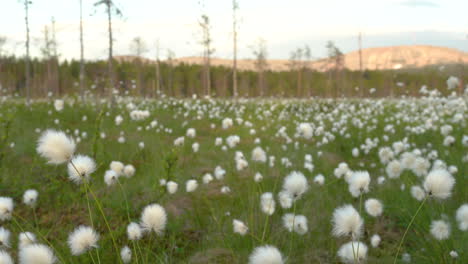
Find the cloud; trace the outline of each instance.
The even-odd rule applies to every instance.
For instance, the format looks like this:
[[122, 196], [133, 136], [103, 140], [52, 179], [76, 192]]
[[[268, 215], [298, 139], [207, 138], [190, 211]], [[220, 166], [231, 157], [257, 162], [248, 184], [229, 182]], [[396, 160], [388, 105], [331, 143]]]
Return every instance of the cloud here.
[[423, 0], [407, 0], [399, 3], [399, 5], [416, 8], [421, 7], [426, 7], [435, 8], [440, 6], [439, 4], [433, 1]]

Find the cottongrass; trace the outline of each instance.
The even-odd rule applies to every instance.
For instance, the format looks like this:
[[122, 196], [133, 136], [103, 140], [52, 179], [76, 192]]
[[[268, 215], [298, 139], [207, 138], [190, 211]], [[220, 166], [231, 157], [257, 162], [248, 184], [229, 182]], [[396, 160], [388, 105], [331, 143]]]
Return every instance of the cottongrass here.
[[0, 250], [0, 264], [14, 264], [12, 257], [5, 251], [4, 250]]
[[360, 242], [349, 242], [343, 245], [342, 245], [338, 251], [338, 256], [340, 257], [341, 261], [347, 264], [352, 264], [364, 262], [367, 257], [367, 253], [368, 249], [366, 245], [364, 243]]
[[363, 231], [364, 222], [359, 214], [352, 205], [345, 205], [334, 210], [332, 221], [333, 225], [333, 232], [332, 230], [333, 235], [338, 237], [343, 236], [351, 236], [352, 240], [359, 238]]
[[467, 231], [468, 229], [468, 204], [464, 204], [457, 209], [456, 214], [456, 219], [458, 223], [459, 229], [463, 231]]
[[143, 230], [149, 232], [153, 231], [160, 236], [164, 231], [166, 226], [167, 220], [167, 215], [165, 209], [161, 205], [157, 204], [151, 204], [146, 206], [143, 211], [141, 217], [141, 226]]
[[73, 139], [67, 136], [64, 132], [50, 129], [42, 133], [38, 141], [37, 152], [43, 157], [47, 159], [49, 164], [61, 164], [67, 162], [72, 158], [75, 151], [76, 145]]
[[22, 264], [52, 264], [56, 262], [57, 260], [52, 250], [48, 247], [44, 245], [40, 244], [33, 244], [20, 248], [19, 253], [19, 263]]
[[121, 250], [120, 255], [123, 262], [124, 263], [126, 264], [131, 262], [132, 257], [132, 253], [129, 247], [128, 246], [124, 246]]
[[9, 220], [11, 219], [14, 207], [14, 203], [12, 198], [8, 197], [0, 197], [0, 221], [4, 221]]
[[32, 208], [35, 208], [36, 206], [39, 193], [35, 190], [34, 189], [30, 189], [26, 191], [25, 192], [23, 195], [23, 203], [28, 206]]
[[276, 247], [268, 245], [264, 245], [266, 246], [262, 246], [255, 248], [251, 255], [249, 257], [249, 264], [283, 264], [284, 262], [283, 257], [281, 253]]
[[233, 219], [233, 229], [234, 233], [237, 233], [243, 236], [248, 232], [248, 229], [247, 225], [243, 222], [239, 220], [235, 219]]
[[3, 227], [0, 226], [0, 248], [10, 248], [11, 246], [10, 242], [11, 232], [7, 229]]
[[90, 227], [84, 226], [80, 226], [74, 230], [69, 236], [68, 241], [67, 241], [73, 255], [77, 256], [82, 254], [93, 248], [98, 248], [97, 242], [99, 239], [99, 235]]

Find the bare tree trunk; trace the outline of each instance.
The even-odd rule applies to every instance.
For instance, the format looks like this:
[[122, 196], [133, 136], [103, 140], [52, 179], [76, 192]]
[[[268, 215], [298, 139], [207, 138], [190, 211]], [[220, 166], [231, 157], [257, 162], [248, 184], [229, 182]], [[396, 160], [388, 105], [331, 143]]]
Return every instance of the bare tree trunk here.
[[24, 0], [25, 15], [26, 35], [26, 48], [25, 69], [25, 78], [26, 98], [26, 102], [29, 107], [30, 104], [30, 98], [31, 94], [30, 87], [30, 49], [29, 24], [29, 18], [28, 14], [29, 8], [29, 0]]
[[362, 55], [362, 35], [360, 31], [358, 37], [359, 55], [359, 88], [361, 95], [362, 98], [363, 94], [363, 89], [364, 91], [363, 82], [363, 72]]
[[83, 32], [83, 28], [82, 9], [82, 0], [80, 0], [79, 5], [80, 3], [80, 65], [79, 82], [80, 96], [83, 103], [85, 101], [84, 92], [85, 89], [84, 84], [85, 71], [84, 56], [84, 49]]
[[112, 25], [112, 17], [111, 2], [109, 1], [105, 4], [107, 5], [108, 21], [108, 26], [109, 46], [108, 67], [109, 89], [109, 96], [112, 103], [113, 106], [115, 102], [113, 94], [114, 84], [115, 86], [113, 71], [113, 46]]
[[238, 7], [236, 0], [233, 0], [233, 95], [235, 99], [238, 95], [237, 80], [237, 26], [236, 11]]

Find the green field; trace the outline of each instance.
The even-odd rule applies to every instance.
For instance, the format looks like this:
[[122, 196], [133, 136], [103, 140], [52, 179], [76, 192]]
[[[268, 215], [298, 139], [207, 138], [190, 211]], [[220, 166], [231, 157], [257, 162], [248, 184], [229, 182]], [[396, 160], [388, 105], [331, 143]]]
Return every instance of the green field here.
[[[422, 202], [412, 197], [411, 186], [422, 185], [431, 168], [447, 169], [456, 181], [448, 199], [428, 197], [408, 231], [396, 263], [404, 263], [401, 255], [411, 256], [411, 263], [468, 263], [468, 232], [460, 230], [456, 210], [468, 202], [467, 180], [468, 174], [468, 98], [434, 98], [356, 100], [190, 100], [168, 99], [142, 101], [130, 98], [120, 98], [112, 108], [106, 101], [90, 101], [83, 103], [66, 100], [64, 110], [56, 111], [53, 101], [37, 101], [28, 107], [21, 101], [5, 101], [0, 104], [1, 122], [0, 197], [13, 197], [15, 204], [12, 219], [0, 222], [1, 226], [11, 231], [11, 248], [1, 247], [15, 258], [18, 254], [18, 234], [23, 231], [29, 231], [37, 235], [37, 242], [52, 247], [57, 258], [64, 263], [120, 263], [120, 249], [127, 245], [132, 251], [132, 263], [247, 263], [250, 255], [256, 247], [269, 244], [278, 248], [286, 263], [341, 263], [337, 252], [351, 237], [334, 237], [332, 218], [335, 209], [347, 204], [353, 205], [365, 222], [360, 241], [367, 245], [366, 263], [394, 263], [398, 245], [410, 221]], [[75, 184], [68, 179], [66, 164], [51, 165], [35, 151], [39, 137], [47, 129], [62, 130], [77, 141], [76, 153], [95, 158], [97, 169], [91, 176], [88, 187]], [[130, 221], [139, 223], [143, 208], [152, 203], [160, 204], [167, 211], [167, 224], [162, 234], [147, 233], [137, 242], [128, 241], [126, 229]], [[67, 241], [69, 234], [80, 225], [93, 226], [100, 236], [97, 248], [79, 256], [72, 256]], [[282, 190], [284, 178], [293, 171], [300, 171], [307, 178], [309, 189], [289, 208], [282, 208], [277, 194]], [[342, 161], [346, 163], [351, 171], [368, 171], [371, 179], [368, 190], [357, 197], [351, 195], [347, 181], [334, 175], [334, 171]], [[104, 175], [113, 160], [132, 165], [137, 169], [133, 178], [119, 177], [117, 183], [110, 186], [105, 185]], [[395, 178], [387, 177], [386, 166], [379, 157], [379, 150], [388, 146], [395, 155], [392, 159], [406, 163], [400, 176]], [[283, 224], [283, 216], [288, 213], [306, 216], [308, 230], [303, 234], [288, 231]], [[448, 239], [439, 240], [429, 231], [432, 221], [441, 219], [451, 225]], [[273, 193], [277, 206], [271, 217], [261, 211], [260, 196], [265, 192]], [[370, 198], [376, 198], [383, 203], [383, 213], [377, 217], [369, 216], [363, 203]], [[39, 194], [36, 210], [22, 203], [23, 192], [34, 188]], [[423, 174], [418, 176], [409, 168], [418, 156], [430, 165]], [[252, 160], [252, 151], [258, 145], [266, 152], [267, 159], [265, 163]], [[233, 232], [233, 219], [243, 221], [248, 227], [248, 234], [242, 235]], [[249, 165], [238, 171], [235, 159], [237, 150], [242, 152]], [[149, 111], [149, 116], [141, 120], [132, 120], [130, 113], [136, 109]], [[161, 180], [177, 182], [178, 190], [173, 194], [168, 193]], [[313, 135], [309, 138], [298, 132], [301, 123], [309, 123]], [[193, 192], [186, 192], [186, 181], [196, 179], [199, 187]], [[227, 146], [226, 138], [236, 134], [241, 141], [235, 146]], [[226, 171], [223, 180], [215, 179], [214, 170], [218, 165]], [[370, 238], [377, 233], [382, 241], [377, 247], [371, 247]], [[311, 154], [313, 170], [304, 167], [306, 154]], [[233, 126], [223, 129], [222, 124], [224, 118], [232, 118]], [[203, 184], [203, 177], [210, 172], [214, 179], [208, 184]], [[320, 185], [313, 180], [319, 174], [324, 175], [324, 184]], [[173, 142], [183, 135], [185, 144], [176, 147]], [[188, 128], [195, 128], [196, 136], [192, 138], [186, 135]], [[257, 171], [264, 177], [259, 183], [254, 180]], [[117, 126], [115, 119], [119, 114], [124, 121]], [[199, 152], [193, 152], [193, 143], [199, 143]], [[215, 146], [215, 140], [222, 137], [222, 145]], [[450, 251], [457, 251], [458, 258], [451, 257]], [[359, 149], [359, 155], [352, 155], [354, 147]], [[94, 198], [103, 206], [101, 212]], [[276, 157], [271, 165], [270, 156]], [[121, 136], [126, 142], [118, 142]]]

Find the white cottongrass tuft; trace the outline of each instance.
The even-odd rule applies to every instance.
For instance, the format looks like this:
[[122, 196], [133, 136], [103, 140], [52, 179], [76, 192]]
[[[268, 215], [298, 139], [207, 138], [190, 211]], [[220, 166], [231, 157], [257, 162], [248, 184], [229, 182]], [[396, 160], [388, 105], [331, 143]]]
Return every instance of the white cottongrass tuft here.
[[275, 211], [275, 201], [273, 197], [273, 194], [269, 192], [268, 192], [261, 195], [261, 209], [264, 213], [268, 215], [272, 215]]
[[283, 188], [284, 192], [285, 191], [295, 200], [299, 199], [308, 189], [308, 183], [306, 178], [301, 172], [293, 171], [284, 179]]
[[196, 190], [198, 186], [198, 182], [196, 180], [192, 179], [186, 182], [186, 192], [192, 192]]
[[110, 164], [110, 169], [114, 171], [118, 176], [122, 175], [124, 172], [125, 165], [122, 162], [118, 161], [112, 161]]
[[443, 220], [435, 220], [437, 221], [432, 221], [430, 228], [430, 233], [438, 240], [444, 240], [449, 238], [450, 234], [450, 224]]
[[368, 248], [367, 247], [364, 243], [360, 242], [349, 242], [343, 245], [342, 245], [338, 251], [338, 255], [343, 263], [349, 264], [353, 264], [355, 263], [355, 259], [357, 259], [357, 263], [361, 263], [365, 260], [367, 256], [367, 252]]
[[386, 172], [389, 178], [398, 178], [402, 172], [403, 171], [403, 167], [400, 161], [396, 160], [392, 160], [394, 161], [389, 162], [386, 167]]
[[0, 250], [0, 264], [14, 264], [13, 259], [11, 257], [6, 251]]
[[86, 226], [80, 226], [74, 230], [69, 236], [67, 241], [73, 255], [77, 256], [82, 254], [94, 248], [98, 247], [97, 243], [99, 239], [99, 235], [90, 227]]
[[33, 244], [20, 248], [19, 253], [19, 263], [22, 264], [52, 264], [56, 262], [56, 258], [52, 250], [48, 247], [44, 245], [40, 244]]
[[422, 201], [425, 197], [426, 194], [424, 190], [419, 186], [412, 186], [411, 189], [411, 193], [412, 197], [419, 201]]
[[258, 146], [254, 148], [252, 152], [252, 160], [256, 162], [265, 163], [266, 163], [267, 159], [267, 157], [266, 152], [260, 147]]
[[23, 195], [23, 203], [28, 206], [32, 208], [35, 208], [36, 206], [39, 193], [35, 190], [34, 189], [30, 189], [26, 191], [25, 192]]
[[321, 174], [320, 174], [314, 177], [314, 183], [318, 184], [319, 185], [323, 185], [325, 183], [325, 179], [323, 175]]
[[123, 175], [128, 178], [132, 177], [135, 173], [136, 171], [134, 166], [130, 164], [129, 164], [125, 166], [123, 171]]
[[10, 248], [10, 242], [11, 232], [5, 228], [0, 226], [0, 248], [7, 247], [5, 248]]
[[176, 192], [177, 192], [178, 186], [179, 185], [175, 182], [171, 181], [168, 181], [166, 185], [168, 193], [173, 194]]
[[243, 236], [244, 235], [248, 232], [248, 228], [246, 224], [240, 220], [234, 219], [233, 222], [233, 227], [234, 233], [237, 233]]
[[123, 262], [124, 263], [126, 264], [131, 262], [132, 254], [132, 253], [129, 247], [128, 246], [124, 246], [121, 250], [120, 255]]
[[359, 197], [361, 194], [366, 193], [369, 191], [370, 177], [369, 173], [366, 171], [354, 171], [349, 179], [349, 190], [353, 197]]
[[134, 222], [131, 222], [127, 227], [127, 235], [129, 240], [134, 241], [138, 240], [142, 238], [142, 230], [139, 224]]
[[261, 173], [257, 172], [254, 177], [254, 181], [257, 182], [261, 182], [263, 179], [263, 177]]
[[350, 236], [354, 239], [359, 238], [362, 233], [363, 229], [364, 223], [361, 217], [358, 212], [354, 208], [352, 205], [345, 205], [334, 210], [332, 221], [333, 223], [333, 235], [338, 237], [343, 236]]
[[283, 190], [278, 193], [278, 198], [280, 205], [283, 209], [287, 209], [291, 208], [293, 203], [293, 199], [291, 195], [287, 192]]
[[371, 244], [373, 248], [374, 246], [374, 248], [378, 247], [381, 241], [381, 237], [377, 234], [374, 234], [371, 238]]
[[75, 151], [76, 145], [73, 139], [67, 136], [64, 132], [50, 129], [42, 133], [38, 141], [37, 151], [40, 155], [48, 160], [48, 163], [55, 164], [59, 164], [64, 163], [68, 161], [72, 158]]
[[92, 173], [96, 170], [96, 166], [95, 161], [91, 158], [87, 156], [83, 155], [77, 155], [69, 162], [67, 166], [68, 170], [68, 176], [71, 181], [77, 184], [81, 184], [84, 180], [89, 181], [89, 178]]
[[442, 169], [438, 169], [430, 172], [426, 177], [424, 183], [424, 188], [429, 195], [441, 199], [445, 199], [450, 197], [452, 189], [455, 183], [455, 180], [451, 174], [446, 170]]
[[113, 170], [107, 170], [104, 175], [104, 182], [105, 182], [107, 186], [111, 186], [117, 183], [119, 175]]
[[0, 221], [4, 221], [9, 220], [11, 219], [14, 207], [13, 199], [9, 197], [0, 197]]
[[285, 214], [282, 219], [283, 219], [283, 226], [290, 232], [294, 231], [299, 234], [302, 235], [306, 234], [308, 230], [307, 218], [305, 216], [301, 215], [296, 215], [289, 213], [290, 214]]
[[365, 209], [368, 214], [374, 217], [377, 217], [381, 215], [383, 211], [383, 206], [382, 202], [376, 199], [371, 198], [371, 199], [366, 200], [365, 205]]
[[165, 210], [161, 205], [157, 204], [150, 204], [144, 208], [143, 212], [141, 216], [141, 226], [145, 231], [149, 232], [153, 231], [158, 235], [162, 234], [165, 228], [167, 220], [167, 215]]
[[23, 247], [36, 243], [36, 237], [33, 233], [29, 232], [23, 232], [19, 234], [19, 246], [20, 248]]
[[284, 262], [283, 257], [280, 251], [275, 247], [274, 246], [266, 245], [267, 246], [262, 246], [255, 248], [253, 252], [249, 257], [249, 264], [283, 264]]
[[459, 229], [463, 231], [467, 231], [468, 229], [468, 204], [464, 204], [457, 209], [456, 214], [456, 219], [458, 223]]
[[59, 112], [63, 110], [64, 106], [64, 101], [60, 99], [56, 99], [54, 102], [54, 107], [57, 112]]

